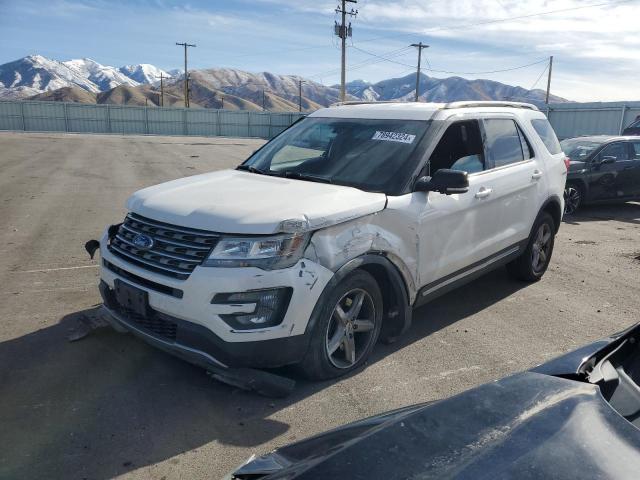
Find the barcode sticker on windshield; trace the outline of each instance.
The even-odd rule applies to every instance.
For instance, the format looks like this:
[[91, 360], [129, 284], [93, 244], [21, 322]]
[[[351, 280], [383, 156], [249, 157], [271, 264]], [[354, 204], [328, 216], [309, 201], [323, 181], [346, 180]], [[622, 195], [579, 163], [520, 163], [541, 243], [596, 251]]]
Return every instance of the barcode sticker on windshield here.
[[371, 140], [391, 141], [411, 144], [416, 139], [416, 135], [409, 134], [398, 132], [394, 132], [376, 131]]

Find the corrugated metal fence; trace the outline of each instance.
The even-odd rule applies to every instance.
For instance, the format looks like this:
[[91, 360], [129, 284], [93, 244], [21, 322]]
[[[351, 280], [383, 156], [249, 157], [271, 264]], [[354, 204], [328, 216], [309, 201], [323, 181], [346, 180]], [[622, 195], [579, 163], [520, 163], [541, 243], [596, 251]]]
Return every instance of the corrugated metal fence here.
[[297, 112], [255, 112], [208, 109], [165, 108], [110, 105], [94, 105], [60, 102], [20, 101], [0, 101], [0, 130], [16, 130], [50, 132], [71, 132], [133, 134], [216, 136], [272, 138], [304, 115]]
[[[244, 137], [272, 138], [304, 115], [297, 112], [257, 112], [203, 109], [166, 108], [111, 105], [93, 105], [57, 102], [19, 101], [0, 101], [0, 130], [46, 131], [131, 134], [182, 135]], [[546, 113], [559, 138], [563, 139], [581, 135], [608, 134], [617, 135], [640, 114], [640, 102], [607, 102], [603, 103], [570, 103], [550, 105]]]
[[551, 104], [546, 114], [557, 135], [561, 139], [569, 138], [584, 135], [593, 135], [598, 134], [617, 135], [621, 134], [625, 127], [632, 123], [640, 113], [640, 102], [596, 102], [592, 103], [575, 103]]

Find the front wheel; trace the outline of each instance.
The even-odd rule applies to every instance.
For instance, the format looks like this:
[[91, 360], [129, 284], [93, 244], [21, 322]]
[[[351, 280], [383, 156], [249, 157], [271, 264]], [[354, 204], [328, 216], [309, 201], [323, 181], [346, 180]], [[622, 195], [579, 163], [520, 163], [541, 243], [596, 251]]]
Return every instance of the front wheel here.
[[381, 329], [383, 305], [381, 292], [374, 278], [365, 271], [357, 270], [340, 282], [329, 295], [313, 332], [308, 351], [300, 366], [306, 376], [313, 379], [325, 379], [338, 377], [356, 369], [366, 361], [378, 338]]
[[525, 250], [518, 258], [508, 264], [507, 268], [510, 274], [517, 279], [529, 282], [534, 282], [540, 280], [544, 274], [550, 262], [554, 246], [555, 232], [555, 223], [550, 214], [543, 212], [537, 219], [533, 227]]

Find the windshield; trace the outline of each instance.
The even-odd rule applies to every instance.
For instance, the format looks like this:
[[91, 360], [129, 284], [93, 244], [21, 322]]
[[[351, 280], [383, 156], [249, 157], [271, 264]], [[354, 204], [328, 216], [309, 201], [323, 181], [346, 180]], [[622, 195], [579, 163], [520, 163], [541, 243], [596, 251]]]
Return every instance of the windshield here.
[[576, 139], [568, 139], [562, 141], [561, 144], [562, 149], [567, 156], [572, 160], [577, 161], [586, 161], [587, 157], [589, 157], [594, 150], [601, 146], [603, 142], [597, 142], [592, 140]]
[[255, 172], [314, 181], [323, 181], [391, 194], [398, 193], [406, 183], [420, 157], [419, 143], [431, 122], [414, 120], [319, 118], [310, 117], [304, 119], [281, 134], [248, 159], [240, 168]]

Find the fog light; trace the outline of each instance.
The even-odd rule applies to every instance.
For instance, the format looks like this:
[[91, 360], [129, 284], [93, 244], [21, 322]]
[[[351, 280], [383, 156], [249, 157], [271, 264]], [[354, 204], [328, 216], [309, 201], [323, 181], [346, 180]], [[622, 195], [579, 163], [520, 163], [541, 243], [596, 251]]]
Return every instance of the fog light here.
[[219, 315], [228, 325], [235, 329], [244, 330], [265, 328], [275, 326], [281, 323], [287, 310], [292, 293], [292, 288], [288, 287], [281, 288], [232, 293], [224, 293], [216, 294], [210, 303], [214, 304], [237, 305], [255, 304], [255, 308], [253, 312], [232, 313]]

